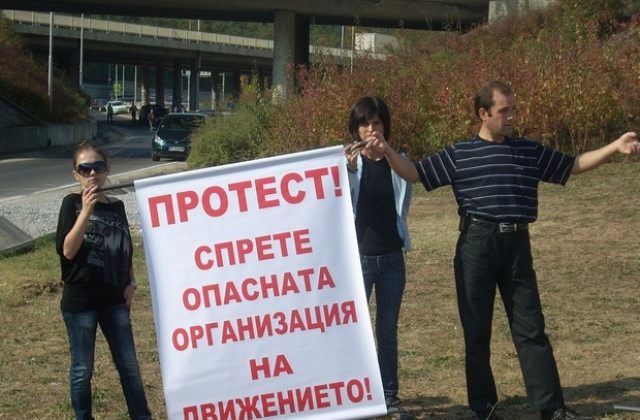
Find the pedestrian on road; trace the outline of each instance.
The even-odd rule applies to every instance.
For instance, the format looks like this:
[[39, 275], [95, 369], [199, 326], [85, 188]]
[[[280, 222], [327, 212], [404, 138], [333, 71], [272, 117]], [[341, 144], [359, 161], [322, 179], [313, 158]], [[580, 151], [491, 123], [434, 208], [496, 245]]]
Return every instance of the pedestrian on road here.
[[155, 115], [153, 107], [149, 107], [149, 110], [147, 116], [149, 124], [150, 130], [152, 131], [154, 130], [155, 122]]
[[541, 413], [541, 420], [564, 420], [585, 419], [566, 407], [552, 348], [547, 336], [532, 258], [528, 225], [537, 219], [539, 180], [564, 185], [572, 174], [579, 174], [596, 168], [617, 152], [626, 155], [640, 153], [640, 144], [636, 133], [628, 132], [604, 147], [573, 156], [558, 152], [528, 139], [511, 137], [515, 122], [515, 100], [511, 87], [502, 81], [492, 81], [480, 89], [475, 98], [475, 112], [481, 123], [478, 135], [466, 141], [459, 142], [413, 164], [402, 157], [382, 138], [375, 139], [365, 147], [384, 154], [393, 170], [410, 182], [421, 181], [427, 191], [451, 184], [458, 205], [460, 235], [457, 243], [454, 266], [458, 306], [464, 334], [468, 401], [478, 420], [499, 419], [494, 410], [498, 402], [496, 387], [490, 364], [490, 345], [493, 309], [497, 287], [500, 292], [519, 359], [530, 406]]
[[136, 285], [132, 261], [133, 247], [123, 202], [100, 191], [109, 173], [107, 158], [103, 151], [91, 142], [82, 142], [73, 156], [73, 176], [80, 184], [82, 192], [69, 194], [63, 199], [56, 232], [56, 249], [60, 259], [63, 287], [61, 309], [69, 339], [71, 360], [70, 371], [70, 387], [71, 403], [77, 420], [92, 420], [92, 398], [91, 381], [93, 373], [97, 326], [101, 329], [106, 339], [119, 375], [130, 418], [136, 420], [147, 420], [152, 418], [149, 410], [136, 355], [130, 317], [130, 311]]
[[113, 123], [113, 115], [114, 111], [111, 103], [110, 102], [107, 106], [107, 122], [109, 123]]
[[357, 100], [352, 107], [349, 114], [348, 128], [354, 142], [345, 148], [358, 245], [366, 295], [368, 301], [375, 286], [376, 308], [375, 330], [378, 360], [388, 414], [404, 420], [413, 420], [415, 417], [402, 408], [398, 396], [399, 387], [398, 372], [398, 345], [397, 334], [400, 309], [406, 282], [404, 251], [410, 251], [410, 242], [407, 221], [413, 186], [392, 171], [383, 153], [369, 148], [363, 148], [363, 143], [379, 138], [388, 141], [390, 137], [391, 122], [389, 109], [381, 97], [365, 96]]
[[135, 103], [132, 103], [130, 110], [132, 120], [132, 124], [136, 124], [137, 118], [137, 111], [138, 111], [136, 106]]

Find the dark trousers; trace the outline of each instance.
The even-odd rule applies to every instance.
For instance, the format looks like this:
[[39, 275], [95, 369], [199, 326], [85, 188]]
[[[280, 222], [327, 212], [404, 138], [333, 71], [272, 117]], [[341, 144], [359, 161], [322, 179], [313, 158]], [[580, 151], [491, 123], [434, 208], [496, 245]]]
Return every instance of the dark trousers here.
[[368, 301], [375, 286], [376, 294], [376, 310], [375, 331], [378, 359], [385, 397], [396, 396], [399, 388], [398, 373], [398, 349], [397, 334], [400, 309], [406, 282], [406, 275], [403, 251], [399, 250], [388, 254], [377, 256], [360, 255], [361, 264], [367, 299]]
[[500, 233], [497, 226], [483, 226], [471, 224], [461, 233], [457, 244], [454, 265], [459, 313], [464, 333], [468, 400], [472, 411], [485, 411], [498, 402], [496, 387], [490, 364], [490, 344], [496, 287], [499, 289], [508, 319], [511, 334], [518, 356], [527, 394], [533, 409], [540, 410], [564, 407], [564, 402], [557, 369], [551, 345], [545, 332], [545, 326], [531, 253], [529, 234], [527, 230], [508, 233]]

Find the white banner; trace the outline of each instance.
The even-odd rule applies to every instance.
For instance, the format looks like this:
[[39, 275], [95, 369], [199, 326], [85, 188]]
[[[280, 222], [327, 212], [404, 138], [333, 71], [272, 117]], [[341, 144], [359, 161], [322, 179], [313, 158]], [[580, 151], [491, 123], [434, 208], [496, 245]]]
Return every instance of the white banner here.
[[359, 260], [342, 146], [140, 180], [135, 184], [150, 280], [168, 419], [212, 420], [273, 418], [338, 420], [363, 418], [386, 414], [386, 410]]

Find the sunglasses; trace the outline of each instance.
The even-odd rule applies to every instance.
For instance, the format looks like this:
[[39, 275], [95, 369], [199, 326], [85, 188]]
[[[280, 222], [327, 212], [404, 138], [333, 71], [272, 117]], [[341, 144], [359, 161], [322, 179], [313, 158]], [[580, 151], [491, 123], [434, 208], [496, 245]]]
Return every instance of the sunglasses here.
[[83, 163], [78, 165], [75, 169], [77, 173], [84, 177], [90, 176], [92, 170], [99, 174], [104, 173], [107, 169], [106, 162], [102, 161], [97, 161], [92, 163]]

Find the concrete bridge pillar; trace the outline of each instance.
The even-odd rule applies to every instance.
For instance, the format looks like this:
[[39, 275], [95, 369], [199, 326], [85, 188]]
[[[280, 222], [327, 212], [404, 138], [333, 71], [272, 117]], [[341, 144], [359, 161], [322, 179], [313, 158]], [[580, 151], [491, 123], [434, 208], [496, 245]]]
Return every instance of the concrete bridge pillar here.
[[173, 110], [174, 108], [179, 109], [182, 105], [182, 68], [181, 64], [179, 60], [174, 60], [173, 67], [172, 98], [171, 109]]
[[79, 71], [80, 67], [80, 45], [78, 41], [78, 47], [76, 50], [69, 53], [69, 59], [64, 61], [66, 61], [65, 70], [69, 78], [75, 85], [80, 86], [80, 75]]
[[165, 106], [165, 90], [164, 92], [165, 76], [164, 66], [161, 62], [156, 65], [156, 88], [155, 86], [156, 102], [155, 100], [156, 105], [163, 107]]
[[293, 54], [295, 42], [295, 14], [292, 12], [276, 12], [274, 20], [274, 46], [273, 75], [273, 91], [274, 101], [278, 98], [286, 98], [291, 88], [290, 81], [287, 77], [287, 70], [288, 66], [293, 64]]
[[190, 66], [189, 105], [189, 111], [196, 111], [199, 107], [199, 90], [200, 92], [199, 83], [200, 79], [199, 75], [201, 68], [201, 55], [198, 51], [196, 58], [191, 60]]
[[143, 105], [150, 105], [150, 67], [146, 65], [142, 67], [141, 95], [142, 95], [141, 101]]
[[500, 18], [508, 16], [518, 16], [532, 10], [545, 8], [556, 1], [554, 0], [501, 0], [497, 1], [489, 1], [489, 9], [488, 22], [490, 24]]
[[[235, 70], [230, 73], [231, 76], [230, 79], [231, 84], [227, 86], [227, 92], [231, 91], [231, 95], [234, 101], [237, 99], [241, 91], [242, 85], [242, 72]], [[229, 82], [229, 79], [226, 81]]]
[[293, 88], [294, 84], [294, 70], [298, 65], [307, 64], [309, 61], [309, 44], [310, 34], [309, 20], [296, 15], [294, 12], [284, 11], [275, 12], [274, 19], [274, 51], [272, 88], [275, 102], [280, 98], [286, 98]]

